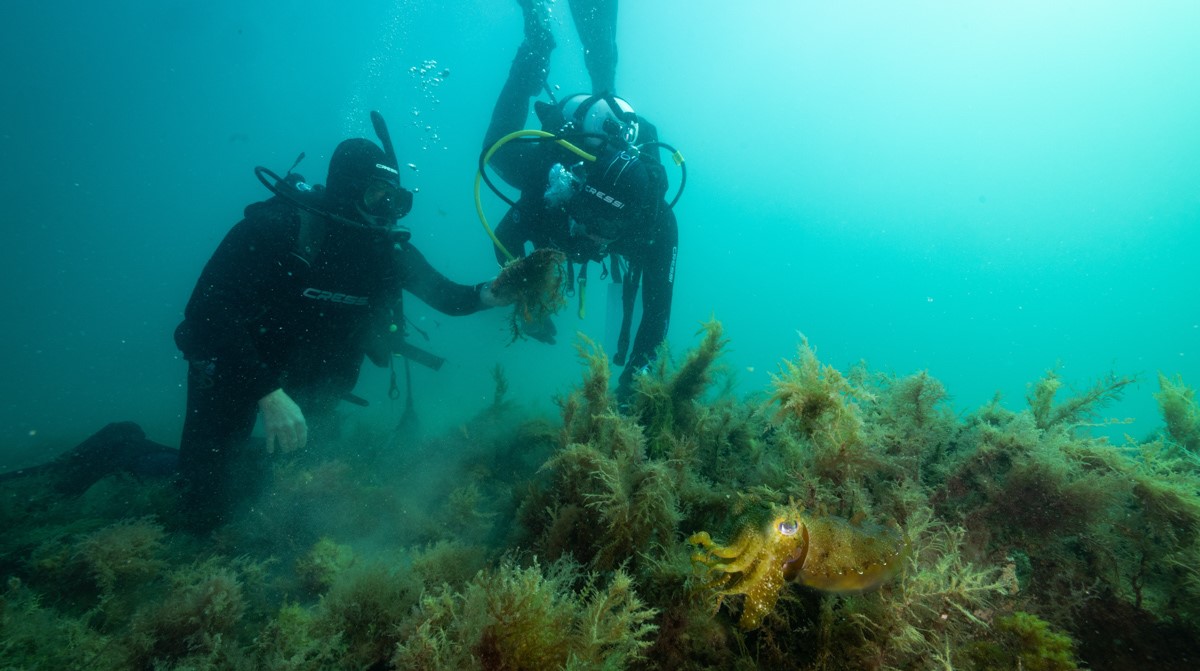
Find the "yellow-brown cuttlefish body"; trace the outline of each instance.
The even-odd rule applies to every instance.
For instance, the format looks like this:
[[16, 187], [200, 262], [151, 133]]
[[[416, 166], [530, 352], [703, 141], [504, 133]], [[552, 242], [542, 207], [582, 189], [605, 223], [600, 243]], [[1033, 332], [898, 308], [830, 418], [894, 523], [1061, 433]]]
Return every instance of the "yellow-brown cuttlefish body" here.
[[836, 517], [811, 518], [803, 515], [797, 506], [780, 507], [767, 526], [744, 528], [731, 545], [721, 546], [715, 543], [707, 532], [696, 533], [687, 540], [700, 550], [691, 559], [707, 580], [704, 586], [715, 591], [719, 602], [727, 595], [746, 595], [738, 627], [745, 630], [756, 629], [772, 610], [785, 583], [789, 581], [830, 592], [853, 593], [874, 589], [897, 573], [908, 550], [908, 541], [897, 526], [855, 523]]

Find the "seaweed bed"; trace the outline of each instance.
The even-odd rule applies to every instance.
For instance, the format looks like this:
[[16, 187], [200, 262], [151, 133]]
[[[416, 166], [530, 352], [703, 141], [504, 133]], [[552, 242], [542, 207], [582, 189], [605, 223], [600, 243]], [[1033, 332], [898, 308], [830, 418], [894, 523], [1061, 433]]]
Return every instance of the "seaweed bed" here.
[[[244, 518], [202, 539], [175, 530], [178, 512], [171, 485], [115, 474], [73, 497], [58, 495], [45, 474], [2, 483], [0, 561], [5, 583], [0, 601], [0, 669], [782, 669], [1192, 669], [1200, 656], [1200, 410], [1184, 381], [1159, 375], [1163, 429], [1156, 435], [1119, 444], [1089, 435], [1102, 407], [1132, 380], [1113, 376], [1080, 393], [1068, 393], [1053, 370], [1030, 388], [1025, 409], [1012, 411], [995, 402], [956, 417], [941, 384], [924, 372], [897, 378], [859, 366], [844, 372], [822, 363], [806, 341], [758, 398], [735, 399], [718, 361], [726, 343], [719, 323], [709, 322], [696, 348], [677, 359], [664, 352], [656, 368], [640, 378], [632, 409], [616, 412], [604, 353], [585, 340], [580, 346], [583, 380], [560, 404], [561, 418], [538, 419], [505, 398], [507, 383], [497, 368], [494, 403], [454, 431], [396, 447], [397, 436], [365, 427], [344, 432], [338, 443], [277, 465], [272, 481]], [[903, 529], [903, 569], [872, 592], [834, 594], [786, 584], [760, 624], [737, 626], [748, 597], [717, 598], [687, 542], [702, 530], [726, 542], [783, 509], [802, 510], [807, 520], [842, 519], [862, 529]], [[429, 455], [458, 455], [450, 470], [422, 471]]]

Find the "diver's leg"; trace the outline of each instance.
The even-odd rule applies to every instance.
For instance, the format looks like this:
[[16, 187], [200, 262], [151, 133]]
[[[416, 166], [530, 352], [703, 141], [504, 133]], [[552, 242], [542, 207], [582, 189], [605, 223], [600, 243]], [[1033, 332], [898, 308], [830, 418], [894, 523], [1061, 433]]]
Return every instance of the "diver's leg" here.
[[[555, 46], [553, 37], [545, 23], [534, 18], [535, 14], [528, 4], [533, 0], [526, 0], [521, 4], [525, 12], [525, 37], [513, 60], [508, 77], [496, 102], [483, 144], [485, 151], [506, 135], [526, 127], [531, 100], [545, 85], [551, 53]], [[530, 178], [526, 173], [533, 162], [531, 158], [532, 147], [523, 146], [519, 143], [510, 143], [492, 157], [491, 166], [501, 178], [511, 185], [522, 190], [526, 188], [525, 181]]]
[[240, 465], [239, 453], [247, 451], [247, 443], [257, 417], [257, 399], [247, 398], [235, 385], [215, 383], [213, 378], [199, 369], [199, 364], [189, 366], [186, 414], [180, 448], [179, 465], [183, 485], [184, 515], [187, 525], [195, 531], [206, 532], [229, 520], [230, 513], [241, 498], [234, 482], [235, 471]]
[[659, 346], [666, 340], [670, 318], [678, 250], [678, 226], [673, 212], [669, 209], [659, 214], [662, 219], [656, 226], [658, 233], [653, 244], [648, 247], [644, 257], [637, 261], [642, 269], [642, 315], [629, 358], [619, 378], [617, 396], [619, 405], [625, 407], [632, 398], [634, 376], [651, 362]]
[[583, 45], [585, 64], [592, 82], [593, 94], [614, 93], [617, 58], [616, 30], [617, 16], [617, 0], [570, 0], [569, 4], [577, 32]]
[[549, 31], [550, 16], [549, 9], [546, 5], [546, 0], [516, 0], [522, 10], [524, 23], [524, 31], [527, 39], [541, 31]]
[[538, 17], [540, 3], [533, 0], [523, 0], [521, 4], [525, 15], [525, 26], [524, 39], [513, 59], [508, 77], [494, 108], [491, 121], [484, 139], [484, 148], [489, 147], [506, 134], [524, 128], [529, 112], [530, 99], [538, 94], [544, 87], [548, 73], [549, 58], [556, 44], [546, 22]]

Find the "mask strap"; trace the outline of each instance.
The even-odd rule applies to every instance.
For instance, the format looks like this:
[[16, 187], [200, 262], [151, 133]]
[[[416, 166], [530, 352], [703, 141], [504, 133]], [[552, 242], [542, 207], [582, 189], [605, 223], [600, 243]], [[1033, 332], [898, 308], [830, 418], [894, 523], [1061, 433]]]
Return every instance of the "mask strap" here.
[[584, 121], [588, 113], [595, 104], [600, 101], [606, 98], [600, 95], [592, 95], [583, 101], [576, 109], [573, 115], [578, 128], [582, 130], [584, 126]]

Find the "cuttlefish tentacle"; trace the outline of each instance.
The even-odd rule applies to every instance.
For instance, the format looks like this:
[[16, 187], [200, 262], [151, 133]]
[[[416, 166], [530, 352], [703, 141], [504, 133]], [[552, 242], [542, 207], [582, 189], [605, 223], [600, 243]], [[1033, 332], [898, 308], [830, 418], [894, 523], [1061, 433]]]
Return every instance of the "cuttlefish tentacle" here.
[[728, 546], [721, 546], [715, 543], [707, 532], [700, 532], [689, 538], [689, 542], [703, 547], [711, 555], [723, 558], [733, 558], [742, 555], [751, 544], [757, 542], [756, 535], [745, 529], [737, 538], [734, 543]]

